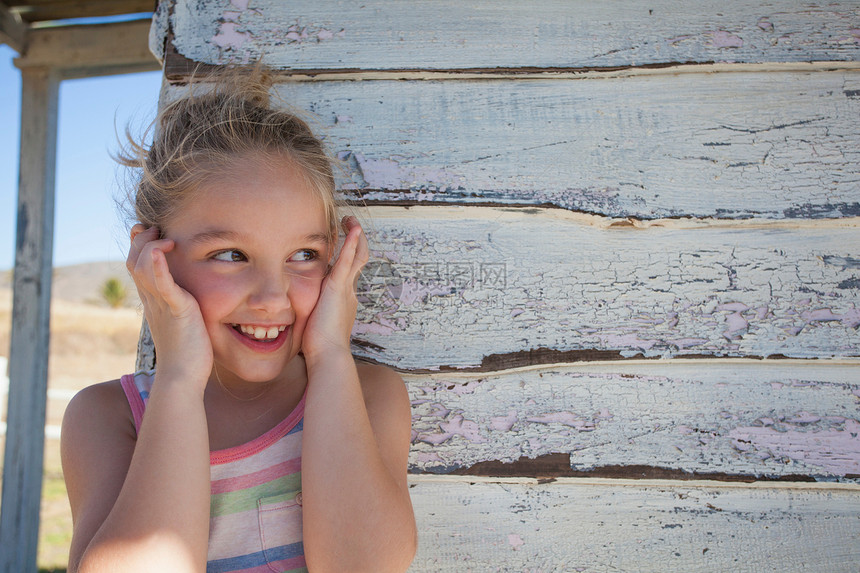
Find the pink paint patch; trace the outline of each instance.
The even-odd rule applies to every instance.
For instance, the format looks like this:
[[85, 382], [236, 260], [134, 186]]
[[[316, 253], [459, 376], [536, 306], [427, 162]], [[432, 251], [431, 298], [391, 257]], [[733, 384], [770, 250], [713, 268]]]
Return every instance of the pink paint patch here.
[[460, 396], [473, 393], [479, 388], [481, 383], [480, 380], [474, 380], [468, 382], [464, 384], [453, 384], [448, 387], [450, 391]]
[[742, 303], [738, 302], [733, 302], [716, 306], [716, 310], [725, 311], [739, 312], [743, 312], [749, 309], [750, 307]]
[[823, 322], [830, 321], [837, 321], [841, 319], [841, 315], [834, 314], [831, 309], [817, 309], [810, 311], [806, 311], [801, 314], [801, 317], [809, 321], [819, 321]]
[[682, 350], [688, 348], [700, 345], [708, 342], [707, 339], [695, 338], [684, 338], [671, 340], [669, 342], [677, 347], [677, 348]]
[[398, 190], [404, 189], [425, 188], [443, 189], [456, 188], [460, 183], [461, 177], [449, 173], [443, 169], [425, 169], [402, 165], [396, 161], [383, 158], [379, 159], [365, 158], [361, 153], [355, 153], [354, 155], [366, 183], [370, 188]]
[[800, 412], [790, 419], [789, 417], [786, 421], [793, 424], [809, 424], [819, 422], [822, 418], [806, 412]]
[[609, 420], [614, 418], [607, 408], [602, 408], [596, 415], [595, 413], [594, 419], [599, 420]]
[[250, 33], [237, 31], [237, 24], [234, 22], [225, 22], [220, 25], [217, 35], [210, 41], [223, 49], [239, 49], [247, 42], [250, 37]]
[[231, 4], [238, 9], [243, 11], [248, 9], [249, 1], [251, 0], [231, 0]]
[[508, 534], [508, 541], [513, 550], [517, 550], [524, 545], [524, 541], [520, 535], [516, 534]]
[[353, 328], [352, 333], [354, 335], [369, 334], [384, 336], [392, 334], [396, 330], [390, 326], [376, 323], [356, 323]]
[[447, 422], [443, 422], [439, 424], [441, 432], [429, 434], [425, 433], [420, 434], [417, 438], [421, 441], [435, 445], [443, 443], [455, 436], [460, 436], [468, 441], [472, 443], [483, 443], [487, 440], [480, 433], [480, 428], [474, 421], [466, 420], [460, 415], [455, 415]]
[[809, 322], [831, 322], [838, 321], [848, 328], [855, 328], [860, 326], [860, 309], [852, 309], [840, 314], [836, 314], [830, 309], [818, 309], [814, 310], [801, 312], [801, 317]]
[[711, 36], [713, 45], [718, 48], [738, 48], [743, 47], [743, 41], [740, 37], [725, 31], [722, 30], [713, 32]]
[[495, 430], [505, 432], [509, 431], [512, 429], [518, 418], [516, 410], [510, 410], [506, 417], [495, 417], [491, 418], [491, 427]]
[[724, 337], [730, 340], [740, 338], [746, 331], [749, 325], [747, 320], [742, 316], [740, 312], [734, 312], [726, 317], [726, 324], [727, 328], [723, 333]]
[[841, 429], [810, 431], [791, 430], [781, 431], [768, 427], [740, 427], [732, 430], [729, 434], [735, 448], [741, 452], [769, 451], [778, 456], [782, 456], [818, 467], [831, 474], [841, 476], [852, 474], [860, 474], [860, 422], [848, 418]]

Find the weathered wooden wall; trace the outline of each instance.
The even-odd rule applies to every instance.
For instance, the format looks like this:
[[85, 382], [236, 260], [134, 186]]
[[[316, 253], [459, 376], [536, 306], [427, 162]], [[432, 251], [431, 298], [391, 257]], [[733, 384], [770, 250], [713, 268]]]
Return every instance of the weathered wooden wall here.
[[359, 355], [401, 369], [413, 400], [412, 490], [422, 538], [413, 571], [800, 570], [856, 571], [860, 556], [860, 97], [860, 1], [584, 2], [414, 2], [208, 1], [163, 1], [152, 33], [153, 47], [165, 60], [166, 98], [183, 89], [187, 75], [197, 67], [262, 60], [281, 71], [274, 92], [290, 105], [313, 112], [332, 152], [343, 161], [338, 185], [346, 198], [364, 200], [375, 254], [359, 286], [362, 305], [354, 334]]

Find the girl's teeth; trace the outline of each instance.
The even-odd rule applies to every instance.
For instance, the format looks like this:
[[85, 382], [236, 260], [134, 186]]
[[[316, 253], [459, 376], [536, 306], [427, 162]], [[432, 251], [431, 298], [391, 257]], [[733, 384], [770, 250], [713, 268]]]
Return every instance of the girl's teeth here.
[[286, 329], [286, 325], [280, 326], [273, 326], [268, 328], [259, 326], [256, 327], [247, 325], [239, 325], [240, 331], [259, 340], [260, 340], [277, 338], [280, 332], [282, 332]]

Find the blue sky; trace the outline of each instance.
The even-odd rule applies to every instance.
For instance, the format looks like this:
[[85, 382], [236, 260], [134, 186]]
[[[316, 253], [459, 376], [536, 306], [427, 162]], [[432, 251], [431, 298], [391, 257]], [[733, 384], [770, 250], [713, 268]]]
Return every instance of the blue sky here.
[[[122, 135], [127, 124], [131, 125], [134, 133], [140, 133], [155, 115], [160, 84], [160, 71], [78, 80], [68, 80], [61, 83], [60, 94], [57, 160], [54, 248], [54, 267], [86, 262], [124, 260], [128, 241], [123, 220], [118, 213], [114, 200], [122, 191], [123, 174], [109, 155], [118, 148], [117, 131]], [[10, 269], [14, 264], [15, 218], [17, 194], [21, 88], [20, 73], [12, 64], [16, 53], [3, 44], [0, 48], [0, 194], [0, 270]]]

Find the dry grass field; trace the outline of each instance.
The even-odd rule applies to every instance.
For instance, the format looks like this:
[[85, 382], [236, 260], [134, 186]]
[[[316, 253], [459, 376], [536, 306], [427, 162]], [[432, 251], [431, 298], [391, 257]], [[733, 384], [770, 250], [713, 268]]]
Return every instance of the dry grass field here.
[[[48, 389], [76, 391], [92, 383], [115, 378], [134, 369], [137, 340], [141, 321], [136, 294], [130, 284], [126, 305], [114, 310], [101, 300], [99, 288], [110, 275], [124, 280], [122, 265], [99, 263], [56, 269], [53, 287]], [[39, 566], [41, 571], [65, 571], [71, 532], [71, 517], [62, 476], [58, 439], [48, 439], [46, 443], [39, 551]], [[0, 356], [8, 357], [12, 298], [7, 271], [0, 279]], [[66, 405], [66, 399], [53, 399], [48, 402], [47, 425], [59, 425]], [[1, 396], [0, 412], [5, 422], [6, 396]], [[0, 435], [0, 447], [4, 439]]]

